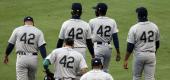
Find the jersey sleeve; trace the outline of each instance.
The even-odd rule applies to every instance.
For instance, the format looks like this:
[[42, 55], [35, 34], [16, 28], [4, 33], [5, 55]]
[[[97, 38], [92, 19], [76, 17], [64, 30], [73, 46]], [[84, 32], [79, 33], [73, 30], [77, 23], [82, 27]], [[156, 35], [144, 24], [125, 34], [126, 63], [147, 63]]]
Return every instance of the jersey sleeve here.
[[114, 80], [112, 76], [109, 74], [108, 75], [106, 80]]
[[94, 28], [93, 29], [93, 24], [91, 19], [89, 22], [89, 25], [92, 32]]
[[156, 39], [156, 41], [159, 41], [160, 39], [160, 33], [158, 27], [157, 28]]
[[86, 73], [82, 76], [81, 76], [80, 80], [87, 80], [86, 77], [87, 73]]
[[14, 30], [13, 30], [12, 34], [9, 39], [8, 42], [12, 44], [15, 44], [17, 37], [17, 29], [16, 29]]
[[62, 25], [59, 35], [60, 40], [61, 39], [65, 39], [65, 35], [64, 37], [65, 31], [66, 23], [65, 21]]
[[81, 58], [80, 56], [81, 60], [79, 66], [80, 70], [84, 68], [88, 68], [87, 64], [83, 56], [81, 54]]
[[55, 50], [54, 50], [45, 58], [49, 60], [51, 64], [55, 63], [56, 59], [56, 57]]
[[92, 35], [91, 29], [88, 23], [87, 25], [87, 39], [91, 39], [91, 33]]
[[114, 21], [113, 20], [114, 25], [113, 23], [113, 34], [119, 32], [117, 25], [118, 24]]
[[46, 43], [44, 37], [44, 35], [42, 31], [40, 31], [40, 33], [38, 41], [38, 47], [39, 47], [44, 44]]
[[135, 28], [131, 27], [128, 33], [127, 40], [127, 42], [134, 44], [135, 42], [135, 38], [134, 29]]

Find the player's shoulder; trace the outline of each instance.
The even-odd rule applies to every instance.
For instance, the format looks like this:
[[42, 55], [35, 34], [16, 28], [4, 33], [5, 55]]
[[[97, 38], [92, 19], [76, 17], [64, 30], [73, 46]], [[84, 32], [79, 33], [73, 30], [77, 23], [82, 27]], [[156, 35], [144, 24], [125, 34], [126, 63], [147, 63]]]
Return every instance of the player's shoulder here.
[[106, 78], [110, 80], [111, 79], [113, 79], [112, 75], [108, 73], [104, 72], [103, 73], [102, 75], [105, 75]]
[[157, 26], [154, 22], [148, 21], [149, 23], [155, 27], [157, 27]]

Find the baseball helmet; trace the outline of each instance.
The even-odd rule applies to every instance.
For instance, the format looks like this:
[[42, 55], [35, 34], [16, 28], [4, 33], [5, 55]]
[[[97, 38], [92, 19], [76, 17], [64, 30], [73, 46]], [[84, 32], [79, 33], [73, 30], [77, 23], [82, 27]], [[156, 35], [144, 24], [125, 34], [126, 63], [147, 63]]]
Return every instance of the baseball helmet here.
[[102, 62], [100, 58], [93, 58], [91, 62], [92, 66], [97, 66], [102, 65]]
[[103, 3], [99, 3], [94, 7], [92, 8], [100, 11], [105, 11], [103, 12], [107, 11], [108, 7], [107, 4]]
[[78, 11], [76, 12], [81, 11], [82, 11], [82, 7], [81, 3], [72, 3], [72, 10], [74, 11]]
[[49, 76], [45, 75], [44, 80], [56, 80], [54, 78]]
[[147, 9], [144, 7], [140, 7], [136, 9], [136, 13], [138, 14], [138, 17], [145, 18], [147, 17], [148, 13]]
[[27, 16], [24, 18], [24, 22], [27, 21], [32, 21], [33, 23], [33, 18], [31, 16]]

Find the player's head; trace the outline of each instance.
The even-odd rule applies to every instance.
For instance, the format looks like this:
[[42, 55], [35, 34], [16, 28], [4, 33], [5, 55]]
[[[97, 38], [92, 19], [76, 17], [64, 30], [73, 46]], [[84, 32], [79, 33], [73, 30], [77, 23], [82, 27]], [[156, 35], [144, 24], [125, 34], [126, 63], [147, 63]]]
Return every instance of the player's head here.
[[148, 12], [146, 8], [144, 7], [139, 7], [136, 9], [137, 17], [138, 15], [138, 20], [141, 22], [147, 21], [148, 20], [147, 15], [148, 17]]
[[26, 16], [24, 19], [24, 24], [27, 25], [34, 25], [34, 21], [32, 17], [30, 16]]
[[79, 19], [82, 13], [82, 7], [81, 3], [72, 3], [72, 9], [71, 7], [72, 11], [71, 12], [72, 16], [77, 17], [79, 17]]
[[93, 58], [91, 61], [92, 69], [102, 69], [103, 67], [102, 62], [100, 58]]
[[64, 44], [65, 42], [64, 46], [69, 46], [73, 47], [74, 45], [74, 40], [72, 38], [68, 38], [64, 40]]
[[95, 13], [97, 17], [100, 16], [105, 16], [108, 8], [107, 4], [103, 3], [99, 3], [94, 7], [92, 8], [95, 9]]

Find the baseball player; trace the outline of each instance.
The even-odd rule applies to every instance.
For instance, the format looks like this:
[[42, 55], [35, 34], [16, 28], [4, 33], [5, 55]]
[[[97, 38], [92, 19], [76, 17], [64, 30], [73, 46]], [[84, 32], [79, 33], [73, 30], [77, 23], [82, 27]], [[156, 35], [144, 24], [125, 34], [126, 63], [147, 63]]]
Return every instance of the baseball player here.
[[107, 73], [102, 70], [103, 66], [100, 58], [93, 58], [91, 62], [92, 68], [92, 70], [84, 74], [80, 79], [81, 80], [113, 80], [113, 79], [111, 75]]
[[155, 54], [157, 50], [159, 47], [159, 30], [157, 26], [157, 25], [152, 22], [148, 21], [147, 15], [148, 15], [147, 9], [143, 7], [140, 7], [136, 9], [136, 10], [138, 17], [138, 23], [131, 27], [128, 34], [127, 42], [128, 42], [127, 46], [127, 50], [124, 61], [124, 68], [127, 69], [128, 69], [128, 59], [131, 54], [134, 48], [134, 55], [133, 76], [133, 80], [141, 80], [142, 73], [144, 70], [144, 79], [147, 80], [155, 80], [154, 75], [155, 72], [156, 58]]
[[16, 44], [17, 61], [16, 59], [16, 70], [17, 80], [35, 80], [35, 77], [37, 69], [38, 56], [37, 55], [39, 49], [40, 51], [43, 59], [44, 58], [46, 57], [46, 50], [45, 46], [46, 42], [45, 43], [44, 37], [42, 31], [35, 27], [34, 24], [33, 18], [29, 16], [28, 16], [24, 18], [24, 24], [26, 25], [15, 28], [11, 36], [8, 41], [9, 44], [8, 45], [6, 49], [5, 57], [4, 59], [4, 63], [7, 64], [9, 60], [8, 61], [8, 57], [13, 49]]
[[98, 3], [96, 7], [92, 7], [95, 9], [96, 18], [91, 19], [89, 22], [90, 26], [92, 30], [92, 38], [94, 43], [94, 47], [95, 57], [98, 57], [102, 59], [103, 65], [103, 70], [106, 72], [108, 72], [108, 68], [111, 56], [112, 50], [111, 43], [112, 37], [113, 39], [114, 45], [116, 49], [117, 53], [116, 57], [116, 61], [119, 61], [120, 59], [119, 43], [118, 36], [118, 30], [115, 20], [105, 16], [107, 11], [107, 7], [108, 8], [106, 4], [104, 3]]
[[62, 47], [64, 39], [69, 38], [73, 38], [74, 40], [74, 49], [82, 54], [84, 57], [85, 58], [86, 49], [86, 45], [88, 47], [89, 51], [90, 52], [92, 57], [94, 57], [94, 53], [93, 44], [91, 38], [91, 30], [88, 23], [80, 19], [82, 12], [82, 7], [80, 3], [74, 3], [72, 4], [72, 8], [71, 15], [72, 13], [72, 18], [68, 20], [63, 23], [60, 31], [59, 38], [57, 45], [57, 49], [58, 48]]
[[44, 61], [43, 66], [44, 64], [44, 68], [47, 72], [49, 70], [48, 67], [48, 65], [53, 64], [55, 65], [55, 71], [54, 76], [55, 80], [76, 80], [76, 76], [77, 72], [78, 71], [80, 70], [83, 75], [87, 70], [87, 65], [85, 60], [81, 53], [78, 52], [73, 49], [72, 49], [74, 44], [74, 40], [69, 38], [67, 39], [65, 39], [64, 43], [64, 47], [60, 48], [58, 48], [54, 50], [48, 55]]

